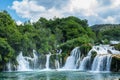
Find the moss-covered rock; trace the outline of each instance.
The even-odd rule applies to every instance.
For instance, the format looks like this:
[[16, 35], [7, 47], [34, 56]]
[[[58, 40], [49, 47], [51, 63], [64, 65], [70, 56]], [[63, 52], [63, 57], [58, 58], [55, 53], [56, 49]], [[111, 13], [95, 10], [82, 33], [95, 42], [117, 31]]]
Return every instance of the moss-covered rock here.
[[93, 54], [91, 56], [92, 60], [93, 61], [95, 57], [97, 54], [98, 53], [94, 51], [90, 52]]
[[83, 57], [87, 56], [88, 53], [92, 47], [92, 44], [88, 43], [89, 44], [84, 44], [80, 46], [81, 56]]
[[111, 67], [111, 71], [118, 72], [120, 71], [120, 54], [113, 54], [112, 57]]
[[118, 44], [116, 44], [114, 45], [115, 49], [120, 51], [120, 43]]

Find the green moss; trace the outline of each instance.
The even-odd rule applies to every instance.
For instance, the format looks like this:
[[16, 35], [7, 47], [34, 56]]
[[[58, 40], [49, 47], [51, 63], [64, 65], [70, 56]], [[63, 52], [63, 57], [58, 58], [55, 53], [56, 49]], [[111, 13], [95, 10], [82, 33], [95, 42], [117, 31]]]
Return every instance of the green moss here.
[[89, 42], [88, 44], [84, 44], [80, 46], [80, 50], [82, 54], [82, 55], [86, 56], [92, 47], [92, 46]]
[[114, 44], [115, 49], [120, 51], [120, 43], [115, 45]]
[[92, 53], [92, 56], [90, 57], [94, 58], [97, 54], [97, 52], [95, 51], [90, 52]]

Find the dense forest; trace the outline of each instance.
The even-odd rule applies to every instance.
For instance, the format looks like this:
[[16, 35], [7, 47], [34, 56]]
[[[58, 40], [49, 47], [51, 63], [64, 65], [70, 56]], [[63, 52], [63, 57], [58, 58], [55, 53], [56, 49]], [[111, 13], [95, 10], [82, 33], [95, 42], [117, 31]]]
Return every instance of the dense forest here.
[[95, 25], [91, 26], [91, 27], [96, 34], [97, 35], [102, 35], [101, 38], [101, 39], [114, 40], [118, 40], [119, 42], [120, 38], [120, 24], [102, 24], [98, 25]]
[[[25, 22], [24, 24], [18, 25], [16, 23], [6, 11], [1, 11], [0, 14], [0, 70], [2, 70], [4, 66], [7, 62], [12, 61], [17, 64], [16, 61], [16, 56], [22, 51], [24, 55], [31, 55], [33, 49], [37, 51], [38, 54], [47, 54], [50, 52], [53, 54], [55, 54], [57, 50], [62, 49], [62, 53], [65, 55], [69, 55], [70, 52], [74, 47], [81, 46], [81, 50], [82, 50], [86, 53], [91, 47], [91, 46], [96, 44], [97, 43], [105, 44], [109, 43], [110, 40], [119, 40], [120, 38], [120, 25], [111, 25], [113, 24], [105, 25], [96, 25], [92, 26], [92, 28], [88, 26], [87, 20], [82, 20], [76, 17], [72, 16], [71, 16], [64, 18], [60, 18], [48, 19], [42, 17], [36, 22], [32, 23], [29, 21]], [[99, 28], [99, 26], [102, 26], [106, 29]], [[119, 45], [116, 45], [118, 49]], [[108, 25], [109, 27], [109, 28], [107, 27]]]

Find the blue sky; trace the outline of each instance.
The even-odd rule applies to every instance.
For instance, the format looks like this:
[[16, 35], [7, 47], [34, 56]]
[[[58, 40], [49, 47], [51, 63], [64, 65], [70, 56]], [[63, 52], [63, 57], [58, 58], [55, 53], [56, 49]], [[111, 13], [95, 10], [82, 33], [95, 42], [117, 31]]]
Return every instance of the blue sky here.
[[[0, 0], [0, 10], [4, 10], [8, 11], [8, 12], [12, 17], [14, 20], [18, 21], [22, 21], [23, 22], [27, 20], [29, 20], [24, 18], [19, 17], [19, 15], [14, 11], [16, 10], [12, 10], [11, 7], [14, 0]], [[23, 1], [21, 0], [16, 0], [19, 1]]]
[[33, 22], [37, 21], [40, 17], [44, 17], [48, 19], [53, 18], [56, 16], [57, 17], [62, 18], [60, 17], [74, 16], [78, 17], [82, 19], [87, 19], [89, 24], [89, 25], [100, 24], [118, 24], [120, 21], [120, 0], [0, 0], [0, 10], [4, 10], [8, 11], [8, 12], [16, 22], [20, 24], [22, 22], [29, 20], [32, 22]]

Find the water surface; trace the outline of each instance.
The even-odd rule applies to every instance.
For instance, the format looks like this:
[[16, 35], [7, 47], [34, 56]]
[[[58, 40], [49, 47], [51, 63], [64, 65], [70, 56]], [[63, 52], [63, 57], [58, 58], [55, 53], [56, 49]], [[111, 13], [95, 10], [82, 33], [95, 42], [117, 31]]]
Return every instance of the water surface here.
[[88, 72], [72, 71], [29, 71], [27, 72], [1, 72], [0, 75], [0, 80], [120, 80], [120, 73], [103, 72]]

